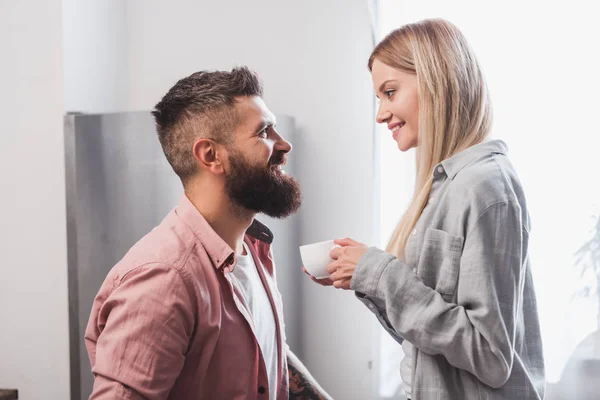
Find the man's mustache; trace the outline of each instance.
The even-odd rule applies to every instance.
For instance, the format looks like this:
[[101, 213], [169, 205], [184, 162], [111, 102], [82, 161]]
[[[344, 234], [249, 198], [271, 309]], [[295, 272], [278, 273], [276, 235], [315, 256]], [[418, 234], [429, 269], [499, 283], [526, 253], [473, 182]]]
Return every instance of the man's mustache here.
[[276, 166], [283, 166], [287, 163], [287, 159], [286, 155], [282, 153], [282, 154], [273, 155], [269, 163], [270, 168], [271, 167]]

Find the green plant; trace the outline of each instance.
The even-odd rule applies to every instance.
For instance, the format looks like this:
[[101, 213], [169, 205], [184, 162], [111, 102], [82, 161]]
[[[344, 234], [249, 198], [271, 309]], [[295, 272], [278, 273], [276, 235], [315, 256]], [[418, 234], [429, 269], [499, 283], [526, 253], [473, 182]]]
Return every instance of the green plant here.
[[598, 304], [597, 327], [600, 328], [600, 215], [593, 217], [597, 220], [591, 238], [583, 244], [579, 250], [575, 254], [575, 264], [579, 267], [580, 277], [583, 278], [586, 273], [591, 270], [595, 276], [595, 280], [594, 284], [588, 283], [576, 294], [587, 297], [596, 295]]

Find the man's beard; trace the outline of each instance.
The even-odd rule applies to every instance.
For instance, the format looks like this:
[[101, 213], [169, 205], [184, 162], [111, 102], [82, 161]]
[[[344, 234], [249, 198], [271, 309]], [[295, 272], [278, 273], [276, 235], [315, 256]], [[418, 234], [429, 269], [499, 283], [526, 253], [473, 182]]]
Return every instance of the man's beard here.
[[296, 212], [301, 204], [301, 193], [298, 181], [294, 178], [283, 173], [277, 166], [283, 162], [284, 153], [274, 154], [269, 162], [268, 166], [255, 166], [248, 162], [242, 154], [236, 151], [230, 153], [229, 161], [230, 169], [226, 179], [225, 191], [234, 204], [252, 212], [262, 213], [275, 218], [284, 218]]

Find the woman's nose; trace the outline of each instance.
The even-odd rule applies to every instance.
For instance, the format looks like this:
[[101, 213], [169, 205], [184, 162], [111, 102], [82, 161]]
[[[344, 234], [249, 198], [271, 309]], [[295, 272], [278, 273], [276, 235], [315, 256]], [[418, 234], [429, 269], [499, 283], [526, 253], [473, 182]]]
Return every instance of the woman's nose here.
[[378, 123], [382, 123], [391, 118], [391, 113], [383, 108], [381, 104], [380, 103], [376, 117], [377, 124]]

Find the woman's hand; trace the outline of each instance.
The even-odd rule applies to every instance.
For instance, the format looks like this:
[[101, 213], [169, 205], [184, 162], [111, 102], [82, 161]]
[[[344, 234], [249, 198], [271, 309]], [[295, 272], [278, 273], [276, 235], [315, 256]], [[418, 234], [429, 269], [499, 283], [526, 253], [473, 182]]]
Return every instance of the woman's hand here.
[[328, 265], [327, 270], [330, 275], [330, 280], [334, 287], [346, 290], [350, 290], [350, 283], [357, 265], [359, 261], [366, 252], [368, 248], [367, 246], [354, 240], [349, 238], [339, 239], [334, 240], [334, 243], [340, 246], [333, 249], [330, 253], [330, 258], [335, 260]]
[[333, 281], [329, 278], [318, 279], [313, 276], [303, 267], [302, 270], [305, 273], [315, 282], [323, 286], [331, 286], [333, 285]]

